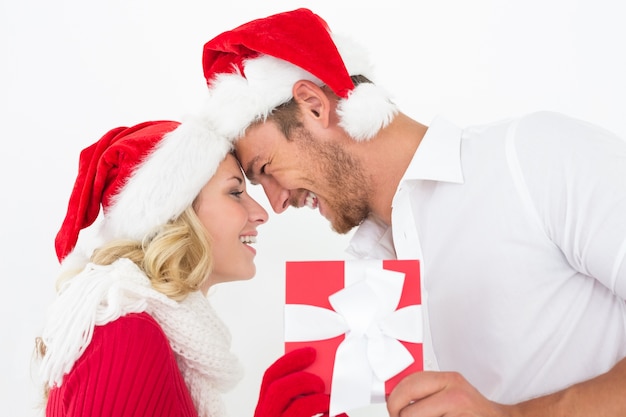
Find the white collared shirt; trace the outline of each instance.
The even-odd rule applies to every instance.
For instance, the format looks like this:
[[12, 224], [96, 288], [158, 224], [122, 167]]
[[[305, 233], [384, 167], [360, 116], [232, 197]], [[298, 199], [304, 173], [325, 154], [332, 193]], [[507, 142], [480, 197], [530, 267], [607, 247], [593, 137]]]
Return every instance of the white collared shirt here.
[[433, 120], [394, 196], [391, 228], [368, 219], [356, 232], [347, 251], [360, 258], [421, 259], [425, 328], [424, 352], [426, 368], [459, 371], [488, 398], [504, 403], [516, 402], [552, 392], [609, 370], [626, 352], [626, 142], [601, 128], [554, 113], [540, 112], [523, 117], [462, 130], [440, 117]]

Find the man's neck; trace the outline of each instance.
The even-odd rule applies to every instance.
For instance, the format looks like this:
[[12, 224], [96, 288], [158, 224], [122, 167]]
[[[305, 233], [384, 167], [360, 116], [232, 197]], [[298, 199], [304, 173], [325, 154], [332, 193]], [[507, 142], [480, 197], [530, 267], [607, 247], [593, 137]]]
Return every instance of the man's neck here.
[[389, 226], [391, 222], [392, 201], [397, 188], [419, 145], [427, 130], [426, 126], [410, 118], [400, 112], [387, 127], [383, 129], [369, 143], [363, 143], [362, 155], [364, 163], [370, 175], [371, 193], [370, 205], [372, 213]]

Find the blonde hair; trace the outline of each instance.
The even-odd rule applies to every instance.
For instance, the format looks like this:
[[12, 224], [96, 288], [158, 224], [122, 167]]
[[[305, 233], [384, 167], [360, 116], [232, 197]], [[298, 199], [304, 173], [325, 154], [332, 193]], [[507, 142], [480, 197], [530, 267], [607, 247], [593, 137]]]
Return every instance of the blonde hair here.
[[[185, 210], [179, 217], [162, 226], [141, 241], [120, 239], [111, 241], [95, 249], [89, 261], [99, 265], [109, 265], [121, 258], [126, 258], [134, 262], [149, 278], [153, 287], [174, 300], [181, 301], [188, 293], [198, 290], [208, 278], [213, 266], [210, 237], [197, 216], [193, 205]], [[56, 287], [60, 288], [62, 284], [80, 272], [80, 270], [67, 270], [57, 280]]]
[[95, 250], [91, 258], [91, 262], [102, 265], [108, 265], [120, 258], [127, 258], [133, 261], [149, 278], [154, 288], [171, 298], [180, 301], [189, 293], [198, 290], [208, 278], [213, 266], [210, 238], [197, 216], [193, 207], [189, 207], [176, 219], [163, 226], [154, 234], [142, 242], [126, 240], [119, 240], [108, 243]]

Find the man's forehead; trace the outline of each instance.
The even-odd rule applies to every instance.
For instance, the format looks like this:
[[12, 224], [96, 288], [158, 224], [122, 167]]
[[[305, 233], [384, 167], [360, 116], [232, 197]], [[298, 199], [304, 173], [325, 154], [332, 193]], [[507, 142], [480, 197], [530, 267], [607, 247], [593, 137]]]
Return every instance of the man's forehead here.
[[240, 159], [240, 162], [247, 178], [251, 181], [255, 179], [257, 173], [256, 168], [261, 157], [257, 155], [246, 161]]
[[252, 159], [258, 159], [259, 153], [255, 146], [248, 142], [254, 142], [252, 141], [246, 141], [245, 137], [236, 141], [234, 145], [233, 151], [236, 158], [244, 165], [249, 164]]

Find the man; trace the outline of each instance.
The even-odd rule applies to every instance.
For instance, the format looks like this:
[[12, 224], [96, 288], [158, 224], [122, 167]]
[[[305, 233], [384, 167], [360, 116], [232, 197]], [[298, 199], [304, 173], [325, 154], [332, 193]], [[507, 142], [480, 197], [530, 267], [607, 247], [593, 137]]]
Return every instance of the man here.
[[358, 226], [349, 250], [360, 258], [421, 259], [423, 285], [425, 372], [413, 374], [401, 382], [387, 399], [390, 416], [558, 416], [626, 416], [626, 143], [603, 129], [557, 114], [544, 112], [482, 126], [462, 129], [439, 117], [427, 126], [400, 112], [382, 90], [369, 81], [370, 68], [363, 50], [332, 32], [320, 17], [303, 8], [252, 21], [216, 37], [205, 44], [203, 63], [210, 94], [208, 123], [235, 141], [236, 154], [251, 182], [261, 184], [277, 214], [292, 206], [317, 208], [340, 234]]

